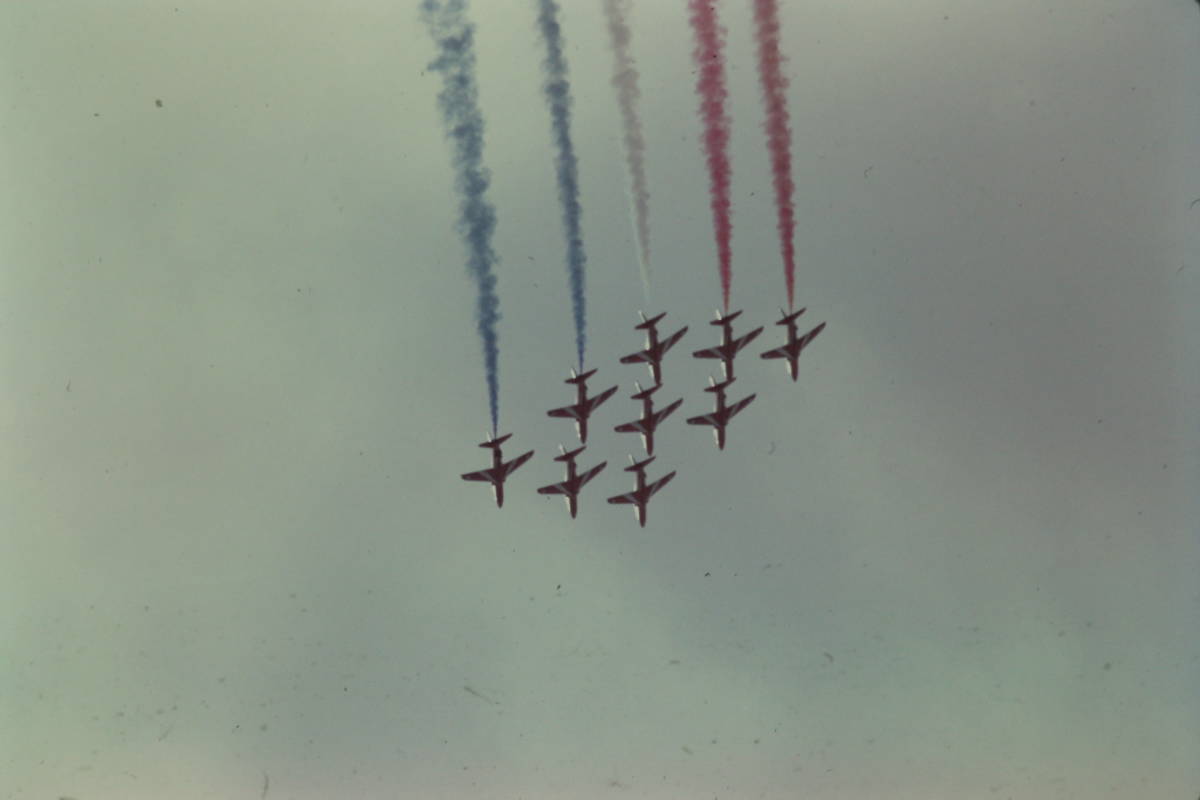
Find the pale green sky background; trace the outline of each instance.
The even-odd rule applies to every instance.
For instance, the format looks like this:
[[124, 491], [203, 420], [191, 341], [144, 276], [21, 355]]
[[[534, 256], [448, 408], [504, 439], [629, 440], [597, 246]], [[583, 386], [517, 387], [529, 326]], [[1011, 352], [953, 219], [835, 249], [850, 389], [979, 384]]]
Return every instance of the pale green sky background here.
[[[636, 311], [645, 305], [634, 259], [607, 36], [598, 0], [564, 3], [588, 263], [589, 365], [621, 392], [597, 413], [584, 463], [610, 462], [582, 497], [578, 521], [533, 488], [560, 479], [551, 455], [572, 429], [544, 412], [567, 401], [573, 342], [533, 1], [474, 3], [501, 302], [501, 429], [538, 455], [511, 480], [504, 510], [458, 473], [483, 466], [486, 405], [449, 157], [437, 109], [433, 46], [413, 3], [39, 2], [0, 5], [0, 643], [0, 798], [425, 798], [1194, 798], [1200, 785], [1200, 549], [1197, 526], [1200, 264], [1200, 15], [1191, 1], [782, 3], [798, 218], [797, 301], [830, 327], [803, 356], [800, 381], [746, 353], [734, 394], [759, 393], [722, 452], [681, 417], [705, 411], [708, 366], [686, 354], [714, 340], [706, 321], [719, 297], [684, 2], [636, 2], [632, 19], [647, 137], [656, 309], [693, 328], [665, 365], [663, 399], [686, 398], [660, 433], [652, 474], [680, 473], [652, 504], [647, 529], [602, 499], [628, 486], [620, 467], [637, 442], [610, 427], [636, 415], [632, 384], [647, 374], [615, 359], [640, 347]], [[783, 291], [748, 7], [726, 1], [734, 200], [734, 303], [770, 342]]]

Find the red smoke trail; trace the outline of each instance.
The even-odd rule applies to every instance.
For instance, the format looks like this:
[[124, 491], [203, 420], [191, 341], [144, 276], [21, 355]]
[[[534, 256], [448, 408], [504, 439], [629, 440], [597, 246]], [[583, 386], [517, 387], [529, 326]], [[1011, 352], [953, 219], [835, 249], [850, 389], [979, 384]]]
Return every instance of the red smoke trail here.
[[719, 263], [724, 309], [728, 311], [731, 279], [730, 164], [727, 153], [730, 123], [724, 108], [726, 93], [722, 47], [723, 30], [717, 20], [713, 0], [689, 0], [690, 18], [697, 44], [693, 52], [698, 71], [697, 92], [700, 97], [700, 114], [705, 125], [704, 142], [710, 177], [710, 199]]
[[779, 47], [779, 24], [776, 0], [755, 0], [754, 11], [758, 49], [760, 80], [762, 87], [766, 117], [764, 127], [768, 139], [777, 209], [777, 227], [780, 238], [789, 311], [793, 309], [795, 260], [794, 251], [794, 228], [793, 183], [791, 172], [789, 119], [785, 99], [787, 80], [781, 69], [783, 59]]

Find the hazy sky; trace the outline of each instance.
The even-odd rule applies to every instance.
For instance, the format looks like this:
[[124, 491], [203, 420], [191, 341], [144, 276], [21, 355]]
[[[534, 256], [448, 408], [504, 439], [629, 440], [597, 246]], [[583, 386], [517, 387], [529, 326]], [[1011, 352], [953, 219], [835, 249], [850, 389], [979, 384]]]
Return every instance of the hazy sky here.
[[[596, 414], [582, 465], [610, 462], [582, 496], [578, 521], [533, 488], [561, 478], [552, 456], [574, 433], [544, 410], [568, 402], [574, 343], [534, 0], [473, 3], [491, 201], [497, 209], [501, 431], [537, 455], [510, 480], [505, 508], [458, 474], [484, 466], [487, 405], [448, 145], [438, 111], [434, 45], [413, 3], [45, 2], [0, 5], [0, 487], [0, 798], [297, 798], [471, 797], [1064, 798], [1194, 797], [1200, 784], [1200, 571], [1196, 343], [1200, 334], [1200, 15], [1191, 1], [781, 3], [797, 214], [797, 303], [829, 328], [803, 356], [798, 383], [756, 354], [777, 342], [784, 291], [748, 3], [722, 2], [732, 123], [733, 306], [766, 332], [739, 361], [733, 396], [758, 393], [718, 453], [709, 433], [681, 422], [711, 407], [703, 388], [714, 365], [688, 355], [716, 341], [709, 320], [719, 291], [685, 3], [639, 1], [630, 13], [646, 137], [654, 284], [648, 304], [638, 277], [608, 39], [600, 0], [563, 3], [587, 262], [588, 364], [620, 392]], [[659, 433], [652, 475], [679, 472], [652, 504], [647, 528], [603, 499], [632, 485], [621, 467], [638, 442], [611, 427], [638, 414], [630, 395], [646, 369], [616, 363], [643, 343], [633, 326], [642, 307], [692, 329], [667, 360], [660, 400], [685, 399]]]

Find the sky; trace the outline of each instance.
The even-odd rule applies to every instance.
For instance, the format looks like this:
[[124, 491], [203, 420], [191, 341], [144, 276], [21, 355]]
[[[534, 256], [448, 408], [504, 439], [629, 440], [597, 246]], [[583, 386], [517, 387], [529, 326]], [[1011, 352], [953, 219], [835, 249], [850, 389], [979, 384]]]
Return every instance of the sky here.
[[[651, 258], [649, 292], [640, 275], [608, 33], [600, 0], [560, 9], [577, 174], [591, 388], [620, 387], [596, 413], [581, 465], [609, 464], [581, 495], [578, 520], [534, 488], [562, 479], [552, 455], [575, 434], [545, 410], [569, 402], [576, 343], [536, 2], [471, 3], [496, 259], [499, 427], [509, 456], [533, 448], [536, 456], [510, 478], [504, 507], [459, 474], [486, 466], [487, 395], [451, 158], [439, 109], [435, 46], [415, 3], [139, 2], [5, 4], [0, 10], [0, 175], [0, 736], [0, 798], [722, 798], [1195, 797], [1200, 780], [1198, 426], [1200, 306], [1200, 15], [1191, 1], [780, 3], [796, 218], [796, 305], [828, 328], [801, 357], [799, 381], [756, 354], [782, 341], [776, 315], [786, 299], [749, 4], [723, 2], [732, 205], [731, 305], [764, 334], [740, 356], [731, 397], [757, 394], [718, 452], [709, 433], [681, 420], [709, 410], [712, 364], [689, 356], [717, 339], [707, 322], [722, 301], [686, 3], [633, 2], [629, 14], [645, 138]], [[678, 472], [651, 504], [647, 527], [603, 499], [632, 488], [623, 466], [640, 443], [611, 427], [637, 416], [634, 384], [649, 373], [616, 359], [640, 348], [639, 309], [690, 330], [665, 361], [661, 399], [685, 401], [659, 431], [650, 476]]]

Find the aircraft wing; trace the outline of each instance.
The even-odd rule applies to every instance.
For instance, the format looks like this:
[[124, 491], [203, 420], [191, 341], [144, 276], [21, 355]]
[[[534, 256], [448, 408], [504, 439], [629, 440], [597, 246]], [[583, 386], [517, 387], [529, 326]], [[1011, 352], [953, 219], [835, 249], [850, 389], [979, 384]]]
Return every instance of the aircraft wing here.
[[529, 460], [533, 455], [534, 451], [527, 451], [527, 452], [502, 465], [503, 475], [506, 476], [513, 472]]
[[540, 487], [536, 490], [539, 494], [548, 495], [561, 494], [565, 495], [569, 493], [564, 482]]
[[682, 404], [682, 398], [673, 402], [669, 405], [655, 412], [654, 419], [656, 425], [662, 421]]
[[627, 432], [642, 433], [644, 429], [640, 420], [625, 423], [615, 426], [614, 430], [617, 432]]
[[586, 471], [579, 476], [579, 485], [581, 486], [585, 484], [602, 471], [605, 467], [607, 462], [601, 462], [600, 464]]
[[649, 353], [645, 350], [624, 356], [620, 358], [620, 363], [630, 364], [631, 363], [641, 363], [649, 360]]
[[739, 351], [759, 336], [762, 332], [764, 328], [760, 327], [751, 331], [735, 341], [734, 344], [734, 348], [735, 352]]
[[594, 409], [610, 397], [617, 391], [617, 387], [613, 386], [598, 395], [592, 397], [587, 400], [587, 409], [589, 412]]
[[826, 325], [823, 321], [821, 324], [815, 327], [797, 340], [797, 353], [805, 347], [822, 332]]
[[752, 402], [755, 398], [757, 394], [753, 394], [744, 398], [729, 406], [728, 407], [728, 418], [731, 418], [742, 410]]
[[724, 357], [718, 348], [707, 348], [693, 352], [693, 357], [697, 358], [712, 359], [720, 359]]
[[685, 327], [668, 337], [660, 343], [661, 352], [664, 353], [671, 347], [680, 340], [687, 331], [686, 325]]
[[656, 481], [648, 485], [647, 487], [648, 496], [651, 496], [664, 487], [675, 476], [676, 472], [672, 471]]
[[686, 422], [693, 425], [708, 425], [715, 426], [719, 424], [716, 418], [715, 414], [706, 414], [693, 417], [687, 419]]
[[761, 354], [761, 358], [766, 359], [772, 359], [789, 358], [791, 355], [787, 346], [786, 345], [767, 351]]
[[552, 417], [575, 418], [575, 406], [567, 406], [549, 410], [547, 414]]
[[492, 482], [493, 478], [491, 469], [490, 469], [467, 473], [462, 475], [462, 479], [470, 481]]
[[636, 496], [632, 493], [626, 493], [624, 494], [607, 498], [607, 502], [611, 504], [637, 504]]

